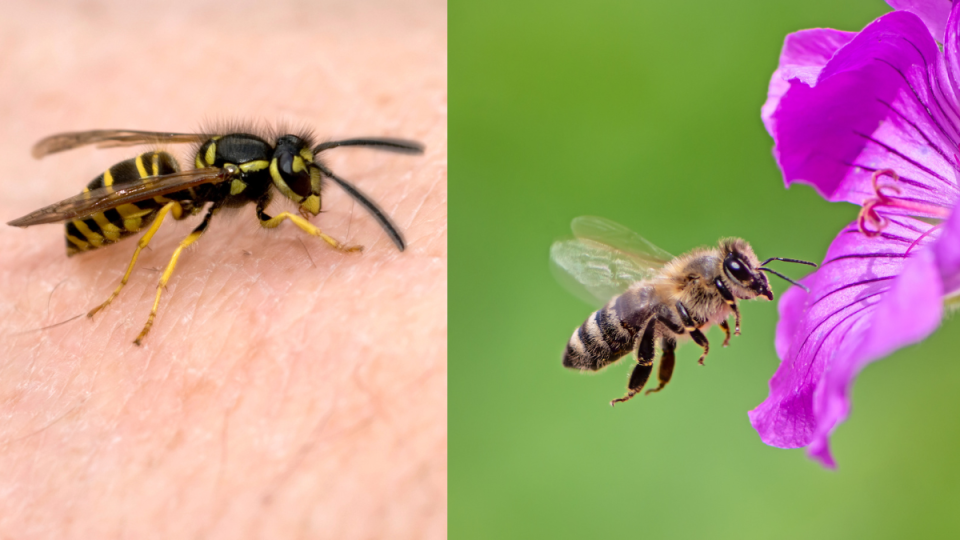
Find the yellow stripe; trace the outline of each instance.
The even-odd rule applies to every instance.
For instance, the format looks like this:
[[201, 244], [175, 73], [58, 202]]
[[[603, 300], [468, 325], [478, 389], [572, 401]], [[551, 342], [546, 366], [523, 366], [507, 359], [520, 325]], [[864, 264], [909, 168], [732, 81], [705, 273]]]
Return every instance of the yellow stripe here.
[[154, 211], [156, 209], [142, 209], [131, 203], [119, 205], [115, 208], [123, 219], [138, 218], [146, 215]]
[[214, 165], [216, 158], [216, 143], [211, 143], [207, 149], [205, 155], [205, 160], [208, 165]]
[[276, 158], [273, 158], [270, 163], [269, 170], [274, 183], [283, 195], [295, 202], [299, 203], [303, 198], [291, 190], [282, 177], [279, 172]]
[[320, 210], [320, 199], [318, 195], [310, 195], [301, 203], [301, 207], [309, 212], [314, 215], [318, 214]]
[[254, 160], [256, 161], [251, 161], [240, 164], [239, 167], [243, 172], [253, 172], [262, 170], [268, 167], [271, 164], [265, 160]]
[[293, 159], [292, 170], [296, 173], [302, 172], [306, 168], [303, 159], [299, 156], [295, 156]]
[[242, 192], [248, 185], [242, 181], [238, 179], [234, 179], [231, 183], [230, 194], [232, 195], [236, 195]]
[[203, 168], [206, 166], [205, 165], [201, 159], [200, 155], [198, 154], [195, 159], [195, 167], [199, 169], [199, 168]]
[[84, 221], [75, 219], [71, 222], [87, 240], [95, 247], [99, 247], [103, 245], [103, 236], [91, 230]]
[[120, 237], [121, 229], [109, 221], [103, 213], [96, 213], [90, 217], [97, 223], [107, 240], [115, 243]]
[[103, 184], [107, 189], [108, 192], [113, 193], [114, 191], [112, 187], [113, 183], [114, 183], [114, 179], [110, 170], [110, 168], [104, 172], [103, 177]]
[[141, 178], [145, 178], [150, 176], [147, 171], [144, 165], [143, 160], [143, 154], [139, 154], [141, 155], [136, 156], [135, 161], [136, 166], [139, 174]]
[[300, 156], [302, 156], [304, 160], [308, 162], [312, 162], [314, 159], [314, 155], [312, 151], [309, 148], [305, 148], [300, 151]]
[[78, 247], [80, 251], [85, 251], [89, 249], [90, 245], [86, 242], [80, 239], [68, 234], [67, 237], [68, 241], [69, 241]]
[[139, 217], [124, 219], [124, 227], [127, 231], [132, 232], [137, 232], [141, 229], [142, 219]]
[[152, 153], [152, 176], [159, 176], [159, 153]]

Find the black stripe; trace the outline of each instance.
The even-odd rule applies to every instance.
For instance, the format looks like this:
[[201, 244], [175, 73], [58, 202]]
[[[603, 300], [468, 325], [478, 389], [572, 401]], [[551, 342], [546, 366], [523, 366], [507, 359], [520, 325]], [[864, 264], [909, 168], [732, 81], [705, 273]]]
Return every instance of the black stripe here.
[[116, 186], [137, 183], [141, 182], [141, 176], [136, 166], [135, 158], [132, 158], [113, 165], [109, 170], [113, 177], [113, 185]]
[[620, 330], [614, 315], [610, 314], [607, 309], [603, 309], [596, 312], [595, 316], [595, 320], [607, 345], [613, 353], [617, 353], [627, 349], [626, 353], [632, 348], [633, 336]]
[[109, 244], [113, 242], [105, 236], [102, 230], [96, 222], [96, 221], [91, 218], [86, 218], [81, 221], [94, 233], [99, 233], [103, 238], [103, 244]]
[[170, 174], [179, 171], [179, 166], [175, 158], [167, 152], [158, 152], [159, 156], [159, 169], [161, 175]]
[[64, 225], [66, 225], [66, 234], [85, 241], [87, 240], [86, 238], [72, 222], [68, 222]]
[[111, 208], [104, 211], [103, 213], [107, 220], [111, 223], [123, 229], [123, 219], [119, 213], [116, 209]]
[[91, 190], [97, 189], [103, 187], [104, 183], [103, 182], [103, 173], [88, 183], [87, 188]]

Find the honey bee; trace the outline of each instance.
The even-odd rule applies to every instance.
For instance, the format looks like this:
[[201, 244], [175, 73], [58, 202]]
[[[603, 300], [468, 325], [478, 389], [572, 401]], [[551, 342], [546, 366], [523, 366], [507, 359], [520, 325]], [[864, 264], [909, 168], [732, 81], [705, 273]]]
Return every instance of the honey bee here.
[[656, 345], [661, 349], [658, 387], [646, 391], [646, 395], [662, 390], [671, 379], [675, 363], [675, 352], [678, 342], [689, 337], [704, 350], [698, 361], [702, 365], [709, 351], [709, 342], [704, 333], [710, 325], [717, 324], [725, 333], [724, 348], [729, 344], [731, 333], [728, 318], [732, 313], [735, 323], [734, 334], [740, 335], [740, 315], [737, 300], [774, 299], [765, 271], [803, 288], [801, 284], [764, 266], [774, 260], [817, 266], [813, 262], [773, 257], [761, 263], [748, 243], [740, 238], [724, 238], [714, 247], [699, 248], [675, 258], [627, 228], [604, 218], [584, 216], [573, 219], [571, 226], [576, 238], [554, 242], [550, 258], [559, 280], [573, 292], [592, 303], [606, 303], [573, 332], [563, 356], [563, 366], [584, 371], [597, 371], [633, 352], [638, 360], [629, 379], [627, 395], [611, 401], [611, 405], [629, 400], [643, 389], [652, 371]]

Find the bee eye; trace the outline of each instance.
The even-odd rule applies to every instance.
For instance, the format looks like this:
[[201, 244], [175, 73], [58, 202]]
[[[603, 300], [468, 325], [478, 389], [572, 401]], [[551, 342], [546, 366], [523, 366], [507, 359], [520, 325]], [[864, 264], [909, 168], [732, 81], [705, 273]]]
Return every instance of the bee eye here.
[[740, 282], [745, 284], [752, 281], [752, 276], [745, 263], [736, 255], [730, 254], [724, 262], [724, 267], [728, 276]]

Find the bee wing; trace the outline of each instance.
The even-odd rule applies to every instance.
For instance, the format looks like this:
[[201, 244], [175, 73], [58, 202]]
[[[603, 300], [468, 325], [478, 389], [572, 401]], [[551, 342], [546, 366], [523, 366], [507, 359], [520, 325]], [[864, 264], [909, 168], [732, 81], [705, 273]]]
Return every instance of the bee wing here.
[[622, 293], [632, 284], [655, 276], [663, 265], [674, 257], [654, 245], [629, 229], [604, 218], [584, 216], [573, 219], [571, 227], [577, 238], [558, 241], [551, 246], [551, 261], [555, 276], [562, 285], [578, 297], [594, 305], [603, 305], [613, 297]]
[[155, 132], [128, 130], [92, 130], [88, 131], [62, 133], [49, 136], [36, 143], [32, 150], [32, 155], [38, 159], [47, 155], [87, 145], [95, 144], [100, 148], [168, 143], [198, 143], [208, 139], [212, 135]]
[[577, 238], [595, 241], [607, 245], [636, 259], [639, 265], [658, 269], [674, 258], [671, 254], [661, 249], [638, 234], [626, 227], [610, 220], [594, 216], [581, 216], [574, 219], [571, 224], [571, 228]]
[[166, 175], [144, 177], [140, 183], [118, 187], [103, 187], [88, 191], [43, 208], [8, 223], [8, 225], [21, 227], [66, 221], [74, 218], [83, 217], [128, 203], [132, 203], [183, 190], [204, 184], [217, 183], [227, 180], [230, 175], [222, 168], [204, 168], [178, 172]]

